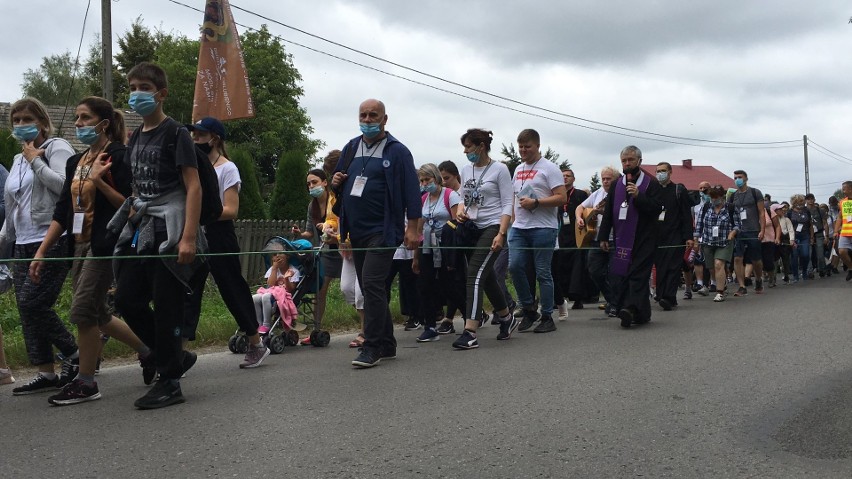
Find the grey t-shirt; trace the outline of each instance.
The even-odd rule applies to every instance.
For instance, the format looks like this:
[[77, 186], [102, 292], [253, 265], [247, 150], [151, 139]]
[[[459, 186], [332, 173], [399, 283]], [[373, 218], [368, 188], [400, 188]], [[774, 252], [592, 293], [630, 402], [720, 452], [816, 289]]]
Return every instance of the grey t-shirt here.
[[740, 216], [742, 223], [741, 231], [746, 232], [760, 232], [759, 219], [762, 218], [763, 212], [758, 210], [757, 205], [758, 200], [763, 201], [763, 195], [758, 189], [747, 187], [746, 192], [735, 191], [731, 196], [730, 202], [735, 206], [736, 210]]
[[[181, 177], [180, 166], [187, 166], [197, 168], [195, 149], [188, 130], [171, 118], [167, 118], [155, 129], [148, 131], [139, 131], [136, 140], [129, 145], [130, 159], [130, 165], [132, 169], [134, 189], [141, 199], [149, 200], [171, 191], [181, 183]], [[177, 129], [177, 133], [174, 146], [167, 145], [167, 133], [172, 129]]]

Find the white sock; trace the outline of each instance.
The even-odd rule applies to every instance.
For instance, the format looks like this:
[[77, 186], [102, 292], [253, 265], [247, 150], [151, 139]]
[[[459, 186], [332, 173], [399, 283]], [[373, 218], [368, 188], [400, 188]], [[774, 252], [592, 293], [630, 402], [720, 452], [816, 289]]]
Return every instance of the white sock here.
[[702, 287], [704, 285], [703, 280], [698, 280], [697, 283], [699, 287]]

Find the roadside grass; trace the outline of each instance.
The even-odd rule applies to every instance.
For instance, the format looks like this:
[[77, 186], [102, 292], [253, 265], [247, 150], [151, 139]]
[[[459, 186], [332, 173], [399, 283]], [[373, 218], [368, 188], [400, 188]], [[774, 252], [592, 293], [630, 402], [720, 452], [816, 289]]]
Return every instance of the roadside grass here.
[[[213, 346], [227, 350], [227, 341], [237, 329], [236, 323], [222, 300], [213, 280], [209, 280], [203, 296], [201, 317], [196, 336], [196, 341], [189, 347], [194, 348]], [[0, 295], [0, 326], [3, 332], [6, 357], [9, 366], [14, 369], [29, 368], [23, 336], [13, 290]], [[333, 333], [360, 329], [359, 317], [355, 309], [346, 303], [341, 292], [339, 280], [334, 280], [330, 285], [322, 328]], [[57, 301], [55, 310], [71, 332], [76, 336], [76, 327], [67, 321], [71, 300], [71, 282], [69, 278], [65, 283]], [[136, 354], [132, 349], [117, 341], [111, 340], [106, 345], [103, 353], [105, 359], [121, 357], [130, 357]], [[396, 323], [405, 322], [399, 311], [398, 279], [393, 285], [390, 308]], [[299, 334], [303, 337], [309, 333], [312, 326], [312, 318], [303, 318], [309, 328]], [[492, 308], [486, 298], [484, 309], [490, 312]], [[507, 281], [510, 290], [514, 297], [514, 287]]]

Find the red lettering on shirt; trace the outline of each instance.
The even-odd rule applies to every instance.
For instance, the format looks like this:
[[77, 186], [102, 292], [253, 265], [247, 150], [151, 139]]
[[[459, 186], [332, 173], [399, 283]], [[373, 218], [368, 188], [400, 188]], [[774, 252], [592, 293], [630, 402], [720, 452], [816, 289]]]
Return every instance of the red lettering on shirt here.
[[538, 172], [538, 170], [523, 170], [516, 172], [516, 180], [525, 181], [530, 180], [534, 178]]

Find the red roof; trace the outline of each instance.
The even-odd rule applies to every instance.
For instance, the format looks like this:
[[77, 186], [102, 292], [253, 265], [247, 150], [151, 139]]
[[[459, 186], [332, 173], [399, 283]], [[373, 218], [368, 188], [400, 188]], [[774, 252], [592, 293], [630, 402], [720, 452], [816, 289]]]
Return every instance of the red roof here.
[[[733, 187], [734, 183], [733, 178], [728, 176], [711, 166], [694, 166], [691, 159], [683, 160], [683, 165], [672, 165], [672, 176], [671, 180], [676, 183], [681, 183], [685, 185], [688, 190], [698, 190], [698, 186], [701, 182], [706, 181], [712, 185], [721, 184], [724, 188]], [[656, 164], [643, 165], [640, 166], [645, 173], [655, 177], [656, 173]]]

